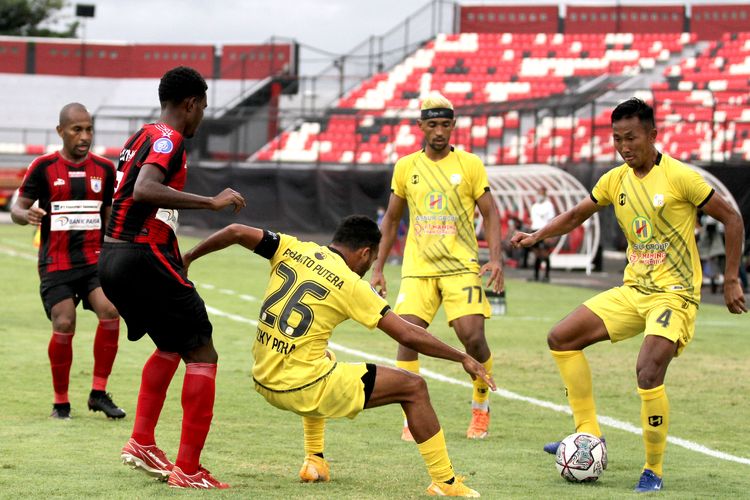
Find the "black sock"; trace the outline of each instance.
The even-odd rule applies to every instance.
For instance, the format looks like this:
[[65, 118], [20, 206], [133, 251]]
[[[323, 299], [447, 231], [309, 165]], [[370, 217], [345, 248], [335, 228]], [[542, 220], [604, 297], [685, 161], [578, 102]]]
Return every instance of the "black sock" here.
[[539, 277], [539, 273], [541, 265], [541, 259], [537, 258], [535, 259], [534, 268], [534, 277], [537, 281]]
[[90, 397], [96, 397], [105, 395], [106, 393], [105, 391], [97, 390], [92, 389], [90, 393]]

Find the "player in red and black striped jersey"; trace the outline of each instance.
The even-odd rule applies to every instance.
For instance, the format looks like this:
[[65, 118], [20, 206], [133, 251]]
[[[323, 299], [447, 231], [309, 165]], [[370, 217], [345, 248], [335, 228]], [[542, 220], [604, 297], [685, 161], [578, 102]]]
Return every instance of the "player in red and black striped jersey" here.
[[53, 332], [48, 351], [51, 364], [54, 393], [53, 418], [70, 418], [70, 403], [68, 394], [69, 376], [72, 360], [72, 339], [75, 332], [76, 306], [79, 301], [97, 314], [99, 321], [94, 343], [94, 375], [88, 406], [92, 411], [103, 411], [109, 418], [124, 418], [125, 412], [114, 404], [105, 389], [118, 348], [119, 326], [119, 313], [104, 294], [98, 280], [97, 265], [105, 226], [110, 215], [115, 178], [114, 165], [108, 160], [89, 152], [93, 135], [92, 119], [85, 107], [78, 103], [70, 103], [62, 108], [57, 130], [63, 142], [62, 149], [35, 159], [28, 168], [11, 214], [15, 223], [41, 226], [41, 241], [38, 264], [41, 281], [40, 291], [46, 314], [52, 322]]
[[[215, 393], [215, 380], [218, 356], [212, 342], [212, 327], [203, 301], [186, 275], [176, 236], [178, 209], [203, 208], [219, 210], [232, 205], [236, 212], [245, 206], [245, 199], [233, 189], [226, 189], [212, 198], [183, 192], [187, 169], [184, 139], [192, 137], [200, 124], [207, 104], [207, 86], [202, 76], [190, 67], [176, 67], [162, 77], [159, 87], [161, 114], [159, 123], [146, 125], [128, 140], [120, 156], [112, 215], [106, 233], [99, 269], [102, 285], [107, 296], [117, 307], [128, 326], [128, 339], [137, 341], [147, 333], [158, 347], [144, 366], [133, 432], [121, 453], [123, 461], [150, 474], [169, 481], [170, 486], [185, 488], [227, 488], [200, 465], [200, 455], [211, 423]], [[173, 465], [155, 443], [154, 432], [170, 382], [181, 359], [187, 364], [182, 393], [183, 420], [179, 451]]]

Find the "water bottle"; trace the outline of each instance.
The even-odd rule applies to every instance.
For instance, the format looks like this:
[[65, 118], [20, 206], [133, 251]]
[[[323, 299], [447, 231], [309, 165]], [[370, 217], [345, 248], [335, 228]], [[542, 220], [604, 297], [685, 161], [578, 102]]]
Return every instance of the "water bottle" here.
[[491, 290], [485, 290], [485, 294], [490, 304], [491, 308], [491, 316], [498, 316], [505, 315], [507, 311], [506, 299], [504, 290], [498, 293]]

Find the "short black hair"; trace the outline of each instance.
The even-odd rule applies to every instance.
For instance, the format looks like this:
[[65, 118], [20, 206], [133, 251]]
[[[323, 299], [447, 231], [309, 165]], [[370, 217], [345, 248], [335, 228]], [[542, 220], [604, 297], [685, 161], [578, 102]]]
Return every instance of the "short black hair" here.
[[648, 130], [656, 127], [653, 108], [639, 98], [633, 97], [619, 104], [613, 111], [611, 115], [611, 122], [613, 125], [616, 121], [633, 117], [637, 117], [641, 124]]
[[158, 90], [159, 99], [163, 107], [165, 103], [179, 104], [184, 100], [191, 97], [197, 97], [201, 98], [206, 95], [207, 85], [203, 77], [195, 69], [184, 66], [178, 66], [166, 72], [161, 79]]
[[344, 246], [351, 250], [357, 250], [361, 248], [373, 248], [379, 245], [381, 238], [381, 233], [375, 221], [364, 215], [351, 215], [341, 220], [333, 236], [332, 243]]

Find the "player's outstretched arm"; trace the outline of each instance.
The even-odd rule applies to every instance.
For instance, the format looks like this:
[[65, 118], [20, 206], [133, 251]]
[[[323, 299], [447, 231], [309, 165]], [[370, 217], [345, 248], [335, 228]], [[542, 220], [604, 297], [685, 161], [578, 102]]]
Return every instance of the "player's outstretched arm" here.
[[247, 205], [241, 194], [229, 188], [224, 190], [216, 196], [208, 197], [176, 190], [163, 184], [165, 176], [164, 172], [156, 166], [151, 164], [147, 164], [141, 167], [135, 184], [133, 195], [134, 200], [140, 203], [145, 203], [162, 208], [171, 209], [208, 209], [216, 211], [232, 205], [236, 213]]
[[388, 311], [379, 322], [377, 326], [397, 342], [422, 354], [433, 357], [462, 363], [464, 370], [473, 378], [479, 377], [485, 381], [493, 391], [497, 388], [494, 381], [487, 373], [483, 365], [469, 355], [446, 344], [435, 337], [422, 327], [409, 323], [392, 311]]
[[485, 192], [477, 201], [477, 205], [484, 221], [484, 229], [489, 251], [489, 261], [480, 268], [480, 276], [489, 273], [487, 286], [492, 288], [494, 292], [501, 292], [504, 288], [504, 281], [503, 266], [501, 248], [501, 237], [500, 224], [497, 207], [495, 201], [490, 192]]
[[11, 208], [11, 218], [15, 224], [24, 225], [30, 224], [37, 226], [41, 224], [42, 219], [46, 215], [46, 211], [36, 206], [33, 206], [35, 200], [19, 196]]
[[748, 311], [743, 291], [738, 276], [744, 238], [744, 228], [742, 216], [719, 195], [716, 192], [702, 208], [703, 211], [723, 224], [725, 228], [725, 261], [724, 284], [724, 296], [726, 305], [729, 311], [734, 314], [740, 314]]
[[539, 241], [549, 238], [563, 235], [568, 233], [585, 222], [589, 218], [601, 208], [590, 197], [586, 197], [571, 209], [553, 218], [547, 225], [533, 233], [516, 232], [511, 239], [511, 244], [515, 247], [530, 247]]
[[263, 230], [257, 228], [239, 224], [232, 224], [207, 237], [190, 250], [183, 254], [183, 264], [186, 271], [192, 262], [203, 256], [223, 249], [235, 244], [239, 244], [250, 250], [254, 250], [263, 238], [264, 234]]
[[407, 201], [391, 193], [387, 209], [382, 220], [380, 229], [382, 235], [378, 251], [378, 256], [373, 266], [370, 283], [380, 294], [384, 299], [387, 295], [386, 282], [383, 272], [383, 268], [396, 238], [398, 229], [406, 202]]

